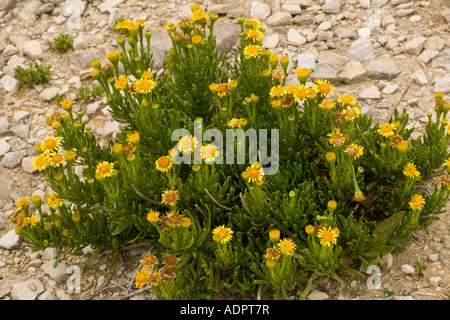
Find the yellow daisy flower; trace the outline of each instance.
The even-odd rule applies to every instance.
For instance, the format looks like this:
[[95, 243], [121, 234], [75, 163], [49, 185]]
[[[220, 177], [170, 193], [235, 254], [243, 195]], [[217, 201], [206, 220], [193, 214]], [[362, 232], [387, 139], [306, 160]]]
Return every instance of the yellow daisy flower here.
[[202, 153], [202, 159], [204, 159], [205, 163], [209, 164], [214, 162], [216, 157], [219, 155], [219, 152], [216, 146], [212, 144], [208, 144], [204, 146], [202, 146], [201, 155]]
[[170, 206], [175, 206], [177, 201], [179, 200], [179, 197], [178, 190], [167, 190], [162, 193], [162, 200], [161, 202]]
[[385, 137], [390, 137], [394, 135], [394, 127], [392, 124], [388, 123], [384, 123], [380, 125], [378, 130], [377, 131], [379, 134]]
[[42, 171], [46, 169], [48, 167], [49, 163], [49, 158], [46, 154], [42, 154], [38, 156], [37, 156], [32, 163], [32, 166], [35, 167], [35, 170]]
[[159, 222], [162, 228], [167, 231], [168, 230], [182, 226], [184, 217], [184, 215], [177, 213], [179, 212], [170, 211], [160, 218]]
[[63, 155], [59, 153], [53, 153], [55, 154], [51, 154], [48, 156], [49, 160], [49, 165], [56, 168], [65, 163], [65, 159]]
[[202, 42], [203, 38], [199, 35], [193, 35], [191, 39], [192, 43], [194, 44], [198, 44]]
[[54, 194], [50, 194], [46, 195], [45, 199], [49, 207], [55, 209], [63, 205], [64, 204], [64, 200], [60, 198], [58, 193], [52, 193]]
[[444, 164], [447, 168], [447, 170], [450, 170], [450, 158], [448, 158], [444, 163]]
[[246, 46], [243, 51], [244, 56], [248, 58], [255, 58], [259, 55], [261, 48], [259, 45], [248, 45], [250, 46]]
[[298, 86], [297, 85], [297, 89], [295, 93], [294, 92], [294, 97], [296, 101], [300, 101], [300, 100], [304, 101], [307, 97], [310, 89], [309, 87], [302, 84]]
[[258, 42], [260, 42], [264, 36], [262, 31], [259, 29], [246, 29], [245, 34], [246, 32], [246, 38], [251, 40], [253, 43]]
[[232, 238], [233, 231], [229, 228], [227, 228], [223, 225], [218, 227], [217, 227], [212, 231], [213, 237], [214, 240], [222, 244], [224, 244], [230, 241]]
[[97, 175], [102, 178], [109, 177], [111, 177], [116, 171], [114, 168], [114, 163], [105, 161], [98, 163], [96, 170], [96, 175]]
[[198, 11], [194, 11], [192, 15], [192, 20], [195, 22], [199, 21], [203, 21], [206, 22], [208, 18], [208, 14], [200, 10], [196, 10]]
[[15, 204], [15, 206], [18, 208], [16, 209], [21, 209], [25, 206], [29, 205], [29, 203], [30, 197], [28, 196], [24, 197], [22, 197], [17, 200]]
[[294, 243], [292, 239], [288, 238], [283, 238], [285, 239], [280, 240], [277, 245], [282, 254], [288, 255], [292, 255], [294, 252], [296, 248], [296, 244]]
[[258, 162], [256, 162], [246, 169], [243, 174], [244, 178], [245, 178], [250, 182], [260, 182], [263, 180], [263, 176], [262, 165]]
[[307, 80], [309, 76], [309, 74], [314, 70], [307, 68], [305, 68], [301, 67], [303, 68], [298, 68], [294, 69], [295, 74], [296, 74], [298, 79], [300, 83], [304, 84]]
[[114, 85], [115, 88], [120, 90], [124, 90], [128, 84], [128, 77], [126, 76], [120, 76], [116, 81]]
[[166, 28], [164, 29], [170, 30], [168, 31], [174, 30], [176, 29], [177, 23], [177, 22], [170, 21], [164, 26]]
[[60, 137], [49, 136], [46, 140], [40, 143], [40, 147], [43, 153], [46, 154], [56, 152], [58, 151], [61, 140], [61, 138]]
[[70, 108], [72, 105], [72, 101], [69, 99], [65, 99], [60, 102], [61, 107], [66, 110], [70, 109]]
[[355, 105], [356, 103], [356, 98], [348, 94], [344, 94], [344, 95], [339, 96], [337, 100], [343, 105]]
[[198, 145], [198, 141], [195, 137], [191, 136], [183, 136], [179, 141], [177, 145], [178, 150], [182, 153], [190, 154], [190, 153], [194, 151], [194, 147], [195, 149]]
[[131, 144], [134, 143], [138, 143], [140, 139], [140, 137], [139, 132], [135, 131], [134, 133], [128, 133], [127, 135], [127, 139], [126, 141]]
[[348, 121], [352, 121], [357, 117], [360, 115], [360, 108], [356, 106], [352, 107], [348, 107], [348, 108], [343, 110], [342, 112], [345, 117], [346, 120]]
[[141, 78], [144, 79], [153, 79], [153, 75], [154, 76], [152, 71], [151, 70], [147, 70], [143, 72], [142, 71]]
[[362, 155], [363, 153], [364, 147], [354, 144], [350, 144], [350, 145], [346, 147], [345, 152], [351, 156], [355, 159], [356, 159]]
[[321, 79], [317, 79], [316, 81], [315, 79], [314, 89], [323, 96], [327, 97], [328, 96], [333, 94], [335, 90], [334, 86], [328, 81], [326, 80]]
[[323, 246], [326, 246], [331, 247], [331, 244], [337, 244], [337, 242], [338, 234], [337, 234], [335, 229], [331, 229], [331, 227], [328, 227], [328, 229], [324, 228], [321, 228], [318, 233], [317, 235], [320, 240], [320, 244]]
[[157, 82], [153, 80], [141, 78], [133, 83], [133, 86], [136, 91], [137, 92], [141, 94], [147, 94], [151, 93], [153, 89], [157, 86]]
[[275, 246], [271, 247], [273, 248], [268, 248], [266, 251], [266, 258], [270, 259], [275, 261], [279, 259], [280, 255], [280, 249]]
[[420, 177], [420, 173], [416, 168], [416, 167], [413, 163], [409, 162], [405, 167], [403, 171], [403, 174], [409, 178], [414, 179]]
[[32, 214], [31, 216], [27, 218], [27, 222], [32, 226], [30, 227], [34, 227], [37, 223], [39, 221], [36, 215]]
[[158, 222], [159, 220], [159, 218], [160, 212], [154, 210], [150, 210], [147, 214], [146, 219], [150, 222]]
[[162, 172], [166, 172], [172, 168], [173, 164], [172, 160], [170, 156], [163, 156], [156, 160], [155, 162], [156, 170]]
[[319, 107], [325, 110], [330, 110], [334, 108], [335, 104], [335, 102], [331, 99], [324, 99], [319, 105]]
[[105, 59], [106, 59], [112, 62], [115, 61], [117, 61], [120, 54], [119, 50], [117, 48], [116, 50], [105, 54]]
[[335, 129], [334, 129], [332, 133], [331, 133], [326, 136], [330, 137], [329, 142], [335, 147], [343, 145], [345, 143], [346, 139], [345, 135], [341, 133], [339, 128]]
[[218, 85], [217, 86], [217, 95], [221, 98], [230, 93], [229, 87], [228, 83], [223, 83]]
[[144, 267], [149, 268], [154, 268], [157, 262], [157, 257], [149, 253], [142, 259], [140, 261], [143, 265]]
[[137, 273], [135, 279], [135, 285], [137, 288], [141, 288], [146, 284], [148, 279], [149, 279], [150, 273], [150, 271], [144, 268], [141, 268]]
[[270, 97], [275, 98], [279, 98], [285, 94], [286, 94], [286, 89], [282, 86], [275, 86], [270, 89]]
[[416, 195], [413, 195], [409, 203], [411, 209], [414, 210], [421, 210], [423, 207], [425, 203], [425, 202], [424, 198], [420, 195], [418, 194], [414, 194]]

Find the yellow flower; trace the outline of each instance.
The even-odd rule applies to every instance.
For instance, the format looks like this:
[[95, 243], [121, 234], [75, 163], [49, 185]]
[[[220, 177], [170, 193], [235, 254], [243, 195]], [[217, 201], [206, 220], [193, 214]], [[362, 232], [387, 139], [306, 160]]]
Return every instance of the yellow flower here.
[[353, 200], [357, 202], [361, 202], [365, 200], [366, 199], [362, 192], [360, 190], [356, 190], [355, 193]]
[[128, 29], [132, 23], [131, 20], [127, 19], [127, 20], [120, 21], [115, 25], [114, 29], [117, 30], [124, 29]]
[[116, 50], [105, 54], [105, 59], [106, 59], [112, 62], [114, 61], [118, 61], [118, 56], [119, 58], [120, 53], [118, 49], [116, 49]]
[[360, 108], [356, 106], [352, 107], [348, 107], [348, 108], [343, 110], [342, 112], [344, 115], [346, 120], [348, 121], [352, 121], [357, 117], [360, 115]]
[[202, 155], [202, 159], [206, 160], [205, 161], [205, 163], [209, 164], [214, 162], [216, 157], [219, 155], [219, 152], [216, 146], [212, 144], [208, 144], [204, 146], [202, 146], [202, 151], [201, 149]]
[[339, 96], [337, 100], [343, 105], [355, 105], [356, 103], [356, 98], [348, 94], [344, 94], [344, 95]]
[[49, 163], [51, 167], [58, 167], [63, 164], [64, 164], [65, 160], [64, 156], [62, 154], [58, 153], [53, 153], [55, 154], [51, 154], [47, 157], [49, 157]]
[[150, 273], [151, 272], [144, 268], [141, 268], [137, 273], [136, 277], [135, 278], [135, 286], [139, 288], [142, 288], [146, 283], [149, 277]]
[[282, 253], [286, 255], [292, 255], [294, 252], [296, 248], [296, 244], [294, 243], [292, 239], [288, 238], [283, 238], [285, 239], [280, 240], [277, 245], [281, 252]]
[[184, 215], [177, 213], [179, 212], [170, 211], [160, 218], [159, 222], [162, 228], [167, 231], [171, 229], [172, 228], [177, 228], [181, 226], [182, 226], [184, 218], [185, 218]]
[[29, 204], [30, 197], [28, 196], [26, 197], [22, 197], [17, 200], [15, 204], [15, 206], [18, 208], [16, 209], [21, 209], [25, 206], [28, 206]]
[[60, 137], [49, 136], [46, 140], [40, 143], [40, 147], [43, 153], [46, 154], [56, 152], [58, 151], [61, 140], [61, 138]]
[[223, 83], [217, 86], [217, 95], [221, 98], [230, 93], [229, 87], [228, 83]]
[[248, 29], [245, 31], [247, 39], [251, 39], [251, 40], [253, 43], [261, 41], [264, 36], [262, 31], [259, 29]]
[[284, 70], [282, 69], [273, 69], [272, 72], [272, 79], [280, 81], [284, 79], [285, 77]]
[[195, 35], [193, 36], [192, 36], [191, 40], [193, 44], [197, 44], [201, 43], [203, 39], [202, 38], [200, 35]]
[[189, 228], [191, 226], [192, 222], [190, 218], [186, 217], [185, 217], [182, 219], [181, 226], [185, 228]]
[[170, 21], [165, 25], [165, 29], [169, 30], [170, 31], [176, 30], [175, 29], [177, 25], [177, 22]]
[[36, 170], [41, 171], [45, 170], [48, 167], [49, 163], [49, 157], [45, 154], [41, 154], [35, 158], [32, 164], [33, 168], [34, 166]]
[[444, 164], [447, 168], [447, 170], [450, 170], [450, 158], [448, 158], [444, 163]]
[[398, 135], [395, 135], [391, 137], [390, 145], [394, 147], [398, 148], [399, 144], [404, 141], [402, 137]]
[[323, 246], [326, 246], [331, 247], [331, 243], [336, 244], [337, 244], [337, 241], [338, 235], [335, 230], [336, 229], [331, 229], [331, 227], [328, 227], [328, 229], [324, 228], [321, 228], [318, 233], [317, 235], [320, 240], [320, 244]]
[[355, 159], [356, 159], [362, 155], [363, 153], [364, 147], [355, 144], [351, 144], [346, 148], [345, 152], [351, 156]]
[[310, 225], [307, 225], [305, 228], [305, 232], [309, 235], [310, 235], [314, 234], [315, 230], [314, 226]]
[[170, 156], [163, 156], [156, 160], [155, 162], [156, 170], [162, 172], [166, 172], [172, 168], [173, 164], [172, 160]]
[[279, 239], [280, 235], [280, 231], [277, 229], [273, 229], [269, 231], [269, 237], [271, 241], [277, 242]]
[[415, 194], [411, 199], [411, 200], [409, 203], [411, 209], [414, 210], [421, 210], [423, 207], [425, 203], [425, 201], [421, 195], [417, 194]]
[[141, 260], [140, 261], [143, 265], [144, 267], [149, 268], [154, 268], [157, 262], [156, 256], [153, 255], [149, 253]]
[[282, 96], [286, 93], [286, 89], [282, 86], [275, 86], [270, 89], [270, 93], [269, 93], [272, 98], [276, 97], [278, 98]]
[[335, 152], [327, 152], [325, 156], [326, 160], [330, 163], [331, 163], [335, 162], [336, 158], [336, 156]]
[[162, 201], [160, 201], [164, 204], [167, 204], [171, 206], [175, 206], [177, 201], [179, 200], [179, 197], [178, 190], [167, 190], [162, 193]]
[[217, 227], [212, 231], [213, 235], [213, 239], [218, 242], [222, 244], [224, 244], [231, 240], [232, 238], [233, 231], [229, 228], [227, 228], [223, 225], [218, 227]]
[[139, 132], [135, 131], [134, 133], [128, 133], [127, 136], [127, 142], [131, 144], [132, 143], [138, 143], [140, 139], [140, 137]]
[[339, 128], [335, 129], [334, 129], [332, 133], [328, 134], [328, 137], [330, 137], [329, 142], [335, 147], [343, 145], [345, 143], [346, 139], [345, 135], [341, 133]]
[[410, 162], [405, 167], [403, 171], [403, 174], [409, 178], [413, 179], [417, 177], [417, 178], [420, 177], [420, 172], [417, 170], [415, 165], [414, 164]]
[[327, 97], [328, 96], [333, 94], [335, 89], [331, 83], [329, 81], [321, 79], [317, 79], [316, 81], [315, 79], [314, 89], [323, 96]]
[[335, 101], [334, 103], [332, 99], [324, 99], [319, 105], [319, 107], [325, 110], [329, 110], [333, 109], [334, 105], [335, 107]]
[[157, 82], [153, 80], [141, 78], [133, 83], [133, 86], [136, 91], [141, 94], [147, 94], [151, 93], [153, 89], [157, 86]]
[[271, 103], [272, 107], [275, 108], [281, 107], [281, 100], [279, 99], [275, 99], [277, 100], [273, 100]]
[[245, 174], [246, 175], [244, 175], [249, 182], [261, 182], [263, 178], [263, 176], [262, 165], [258, 162], [256, 162], [246, 169]]
[[257, 29], [261, 27], [261, 22], [258, 20], [254, 18], [252, 18], [245, 21], [245, 26], [251, 29]]
[[300, 100], [304, 101], [307, 97], [310, 89], [309, 87], [302, 84], [298, 86], [297, 85], [297, 89], [295, 93], [294, 92], [294, 97], [296, 101], [300, 101]]
[[243, 51], [244, 56], [248, 58], [256, 58], [259, 54], [261, 49], [259, 45], [248, 45], [250, 46], [246, 46]]
[[114, 163], [105, 161], [98, 163], [96, 170], [96, 176], [97, 174], [100, 178], [111, 177], [116, 171], [114, 168]]
[[115, 88], [120, 90], [124, 90], [128, 84], [128, 77], [126, 76], [120, 76], [116, 81], [114, 85]]
[[177, 145], [178, 149], [181, 153], [184, 153], [189, 154], [194, 151], [194, 147], [195, 149], [198, 145], [198, 141], [195, 137], [191, 136], [183, 136], [179, 141]]
[[399, 151], [404, 152], [408, 149], [409, 143], [406, 141], [400, 141], [402, 142], [398, 143], [397, 148]]
[[141, 78], [146, 79], [153, 79], [153, 72], [151, 70], [147, 70], [143, 72], [142, 71]]
[[208, 18], [208, 14], [200, 10], [196, 11], [194, 11], [192, 15], [192, 20], [195, 22], [200, 21], [204, 20], [202, 21], [206, 22]]
[[241, 119], [233, 118], [227, 122], [227, 125], [232, 128], [241, 128], [242, 123]]
[[154, 210], [150, 210], [147, 214], [146, 219], [150, 222], [158, 222], [159, 218], [160, 212]]
[[300, 68], [294, 69], [295, 74], [296, 74], [299, 81], [302, 84], [306, 83], [307, 79], [308, 79], [309, 75], [313, 70], [308, 68], [302, 68], [304, 67]]
[[33, 227], [37, 224], [38, 220], [37, 216], [33, 214], [31, 216], [27, 218], [27, 222]]
[[70, 109], [70, 108], [72, 105], [72, 101], [69, 99], [65, 99], [60, 102], [61, 107], [66, 110]]
[[266, 251], [266, 258], [276, 261], [280, 256], [280, 249], [279, 249], [275, 246], [271, 247], [273, 248], [268, 248]]
[[54, 194], [50, 194], [46, 195], [45, 199], [49, 207], [55, 209], [63, 205], [64, 204], [64, 200], [59, 198], [59, 194], [57, 193], [52, 193]]
[[392, 124], [388, 123], [385, 123], [380, 125], [378, 130], [377, 131], [379, 134], [385, 137], [390, 137], [394, 135], [394, 127]]
[[101, 70], [97, 69], [94, 69], [90, 71], [90, 74], [92, 78], [96, 78], [100, 73]]

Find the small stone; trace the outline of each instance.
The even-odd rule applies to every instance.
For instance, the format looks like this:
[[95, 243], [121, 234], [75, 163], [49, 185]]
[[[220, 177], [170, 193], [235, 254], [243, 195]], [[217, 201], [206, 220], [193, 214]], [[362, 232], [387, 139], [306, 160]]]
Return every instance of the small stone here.
[[61, 262], [59, 262], [57, 267], [56, 268], [54, 267], [55, 261], [56, 260], [50, 260], [41, 265], [41, 269], [48, 275], [57, 282], [62, 283], [67, 280], [68, 276], [69, 278], [69, 274], [67, 271], [67, 267], [65, 263]]
[[356, 40], [355, 40], [347, 51], [346, 55], [349, 61], [350, 60], [354, 60], [362, 62], [366, 62], [371, 60], [375, 58], [375, 56], [372, 44], [370, 40], [365, 38], [360, 38]]
[[444, 19], [446, 23], [450, 23], [450, 7], [446, 8], [441, 11], [441, 14]]
[[297, 15], [301, 14], [302, 10], [299, 4], [286, 4], [286, 3], [281, 6], [281, 9], [288, 12], [292, 15]]
[[7, 132], [9, 127], [9, 123], [7, 117], [0, 117], [0, 135], [1, 135]]
[[417, 56], [423, 51], [425, 43], [427, 39], [425, 37], [419, 36], [421, 37], [416, 37], [412, 39], [405, 43], [405, 51], [410, 54], [416, 55]]
[[431, 277], [428, 279], [430, 284], [432, 288], [436, 289], [438, 286], [439, 288], [439, 286], [442, 281], [442, 277], [438, 276], [436, 277]]
[[422, 17], [419, 15], [414, 15], [410, 17], [409, 20], [413, 23], [414, 23], [418, 22], [422, 20]]
[[0, 11], [4, 11], [9, 9], [13, 6], [16, 1], [17, 0], [4, 0], [0, 1]]
[[279, 42], [279, 36], [277, 33], [273, 33], [271, 34], [266, 34], [264, 38], [263, 37], [262, 46], [264, 48], [271, 49], [276, 48]]
[[393, 300], [416, 300], [411, 296], [404, 296], [394, 295]]
[[314, 70], [316, 65], [315, 57], [314, 54], [310, 53], [305, 53], [303, 54], [299, 54], [297, 57], [297, 62], [298, 68], [308, 68]]
[[5, 154], [3, 159], [0, 163], [1, 166], [5, 168], [14, 168], [20, 165], [22, 160], [26, 155], [26, 151], [19, 151], [15, 152], [10, 152]]
[[415, 268], [413, 266], [406, 264], [404, 264], [403, 266], [402, 264], [401, 271], [404, 273], [409, 275], [414, 273], [415, 272]]
[[66, 1], [60, 4], [60, 14], [64, 16], [65, 17], [71, 17], [69, 16], [79, 17], [83, 14], [86, 8], [86, 1], [76, 0], [66, 0]]
[[44, 100], [45, 101], [49, 101], [53, 99], [60, 91], [61, 90], [57, 87], [51, 87], [44, 89], [39, 95], [40, 99]]
[[285, 12], [279, 11], [281, 12], [276, 12], [269, 16], [266, 21], [271, 26], [281, 26], [288, 25], [292, 24], [292, 15], [288, 12], [283, 11]]
[[367, 72], [362, 63], [358, 61], [348, 61], [344, 66], [343, 70], [339, 73], [338, 77], [338, 81], [339, 80], [348, 84], [352, 83], [356, 83], [361, 81], [365, 79], [367, 75]]
[[50, 14], [54, 11], [55, 7], [56, 6], [52, 3], [45, 3], [47, 4], [43, 4], [36, 12], [36, 15], [40, 15], [39, 16], [45, 13], [46, 14]]
[[288, 30], [287, 37], [288, 42], [291, 42], [299, 46], [305, 44], [307, 41], [308, 40], [295, 29], [292, 28]]
[[360, 38], [370, 38], [371, 34], [371, 31], [372, 29], [368, 27], [366, 27], [358, 29], [358, 34]]
[[339, 13], [341, 4], [339, 0], [325, 0], [325, 1], [321, 8], [324, 13], [329, 13], [327, 14], [335, 13]]
[[37, 296], [45, 290], [44, 286], [40, 280], [36, 279], [32, 280], [29, 280], [16, 283], [12, 285], [12, 287], [10, 296], [11, 300], [35, 300]]
[[385, 80], [391, 80], [398, 76], [401, 72], [401, 71], [393, 60], [389, 59], [374, 59], [366, 64], [365, 68], [366, 68], [368, 77], [372, 79]]
[[271, 7], [267, 4], [262, 3], [257, 1], [253, 1], [251, 4], [250, 15], [251, 18], [253, 18], [261, 20], [265, 20], [271, 13]]
[[427, 63], [432, 60], [439, 55], [439, 51], [432, 50], [428, 50], [426, 49], [422, 51], [422, 53], [418, 56], [419, 60], [425, 63]]
[[30, 131], [29, 125], [20, 123], [10, 128], [10, 131], [14, 133], [16, 136], [21, 138], [25, 140], [28, 139], [29, 133], [29, 129]]
[[440, 78], [436, 79], [435, 83], [434, 92], [450, 93], [450, 73], [447, 73], [447, 74]]
[[0, 248], [9, 250], [16, 249], [21, 245], [21, 236], [20, 236], [15, 233], [15, 229], [12, 229], [0, 238]]
[[23, 46], [23, 50], [24, 54], [34, 60], [41, 59], [42, 59], [43, 55], [43, 50], [41, 45], [39, 41], [35, 40], [29, 40], [31, 41], [26, 41]]
[[445, 41], [439, 36], [432, 36], [427, 39], [424, 45], [424, 49], [427, 50], [432, 50], [440, 52], [444, 47], [445, 45]]
[[377, 86], [373, 85], [371, 86], [366, 88], [361, 91], [359, 95], [359, 98], [364, 99], [381, 99], [381, 95], [379, 91]]
[[24, 157], [22, 160], [22, 167], [25, 172], [32, 173], [36, 172], [36, 170], [34, 166], [32, 164], [35, 158], [34, 156], [29, 156], [31, 157]]
[[390, 94], [388, 95], [395, 93], [399, 89], [399, 85], [395, 84], [390, 84], [386, 86], [382, 91], [382, 93], [386, 94]]
[[5, 140], [7, 139], [0, 139], [0, 157], [1, 157], [6, 154], [6, 153], [10, 151], [11, 147], [11, 145]]
[[325, 300], [329, 299], [329, 295], [321, 291], [317, 290], [314, 290], [310, 292], [307, 297], [308, 300]]
[[12, 77], [8, 75], [5, 75], [0, 81], [4, 88], [6, 92], [13, 93], [17, 92], [20, 88], [21, 86], [21, 82]]
[[80, 50], [87, 49], [88, 46], [88, 42], [83, 32], [81, 32], [74, 40], [72, 46], [74, 50]]
[[416, 84], [420, 85], [424, 85], [428, 84], [428, 80], [423, 70], [420, 68], [411, 75], [411, 77]]
[[317, 59], [319, 64], [320, 63], [329, 63], [334, 65], [340, 68], [344, 66], [348, 61], [348, 59], [344, 56], [342, 56], [333, 52], [324, 52], [319, 54]]
[[338, 79], [338, 76], [339, 68], [331, 64], [327, 63], [317, 63], [314, 70], [311, 74], [311, 78], [322, 79], [332, 82]]
[[107, 1], [103, 1], [97, 8], [98, 8], [100, 12], [104, 13], [106, 12], [110, 12], [120, 4], [121, 4], [126, 1], [124, 0], [105, 0]]
[[437, 262], [439, 259], [439, 254], [430, 254], [429, 256], [429, 260], [433, 262]]
[[356, 39], [357, 37], [357, 32], [354, 32], [356, 31], [352, 29], [339, 26], [339, 27], [336, 28], [334, 33], [335, 33], [338, 38], [343, 39]]

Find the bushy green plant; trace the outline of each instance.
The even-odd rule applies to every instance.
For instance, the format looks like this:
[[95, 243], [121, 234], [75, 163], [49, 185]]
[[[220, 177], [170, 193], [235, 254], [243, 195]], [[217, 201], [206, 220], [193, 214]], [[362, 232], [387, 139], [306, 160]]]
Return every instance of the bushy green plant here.
[[49, 81], [50, 77], [50, 71], [51, 67], [50, 65], [45, 67], [37, 62], [34, 62], [30, 64], [29, 68], [24, 68], [21, 66], [17, 66], [14, 70], [16, 76], [21, 82], [23, 86], [28, 87], [35, 84], [40, 84]]
[[[45, 203], [38, 197], [27, 198], [19, 199], [16, 213], [17, 231], [34, 251], [54, 246], [61, 252], [77, 253], [89, 245], [95, 252], [83, 269], [88, 269], [99, 254], [107, 250], [113, 251], [110, 273], [114, 271], [119, 250], [130, 243], [143, 242], [152, 246], [154, 252], [144, 257], [136, 276], [136, 287], [150, 285], [159, 299], [213, 298], [220, 290], [231, 289], [243, 297], [254, 298], [257, 293], [262, 296], [286, 299], [294, 292], [300, 290], [302, 300], [320, 276], [335, 279], [339, 285], [341, 270], [363, 278], [360, 269], [376, 263], [380, 256], [407, 245], [412, 231], [425, 226], [442, 212], [449, 195], [450, 176], [444, 172], [450, 169], [448, 146], [450, 135], [446, 118], [450, 107], [440, 94], [436, 95], [436, 117], [430, 117], [425, 132], [417, 138], [412, 137], [413, 128], [407, 130], [408, 114], [395, 111], [389, 122], [377, 124], [367, 114], [362, 114], [355, 98], [347, 94], [332, 99], [335, 88], [329, 81], [309, 78], [311, 70], [295, 69], [299, 83], [285, 84], [289, 60], [260, 48], [264, 30], [256, 19], [237, 19], [241, 27], [241, 43], [234, 62], [228, 63], [216, 47], [213, 30], [217, 15], [208, 15], [196, 5], [191, 18], [165, 25], [174, 46], [166, 58], [166, 71], [160, 78], [155, 77], [150, 49], [151, 32], [144, 32], [145, 21], [119, 20], [114, 29], [122, 34], [116, 39], [120, 48], [105, 55], [106, 64], [93, 60], [92, 77], [102, 85], [113, 119], [126, 125], [116, 139], [101, 145], [84, 121], [82, 111], [73, 112], [71, 100], [63, 100], [60, 105], [66, 112], [60, 115], [49, 117], [47, 123], [55, 129], [54, 133], [36, 147], [39, 153], [33, 164], [37, 170], [44, 173], [54, 193], [46, 196]], [[260, 143], [256, 153], [250, 146], [251, 129], [268, 129], [272, 135], [265, 145]], [[233, 133], [221, 149], [220, 132]], [[234, 161], [241, 151], [245, 157], [243, 162]], [[278, 164], [278, 171], [269, 172], [269, 165]], [[120, 74], [120, 63], [126, 73]]]
[[68, 34], [62, 34], [55, 38], [54, 39], [55, 51], [62, 53], [66, 52], [73, 47], [73, 39], [72, 35]]

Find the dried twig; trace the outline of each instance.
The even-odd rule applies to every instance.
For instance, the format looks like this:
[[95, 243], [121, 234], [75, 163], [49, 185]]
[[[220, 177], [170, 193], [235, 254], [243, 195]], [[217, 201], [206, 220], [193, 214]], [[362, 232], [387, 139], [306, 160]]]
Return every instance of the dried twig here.
[[208, 190], [209, 189], [204, 188], [204, 189], [207, 194], [216, 205], [223, 209], [227, 211], [232, 211], [232, 209], [224, 205], [223, 205], [220, 203], [212, 196]]
[[265, 203], [273, 214], [276, 214], [276, 211], [271, 207], [270, 206], [269, 202], [269, 198], [266, 198], [265, 201]]
[[154, 200], [145, 196], [132, 184], [130, 184], [130, 185], [139, 196], [145, 200], [154, 204], [162, 206], [166, 206], [166, 205], [160, 202]]
[[250, 210], [246, 204], [245, 201], [246, 190], [245, 189], [245, 193], [243, 196], [241, 192], [240, 194], [240, 198], [243, 205], [243, 206], [249, 214], [253, 217], [254, 217], [253, 213]]

